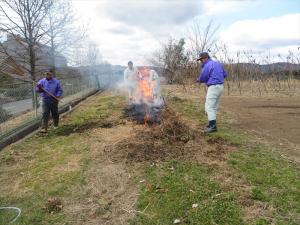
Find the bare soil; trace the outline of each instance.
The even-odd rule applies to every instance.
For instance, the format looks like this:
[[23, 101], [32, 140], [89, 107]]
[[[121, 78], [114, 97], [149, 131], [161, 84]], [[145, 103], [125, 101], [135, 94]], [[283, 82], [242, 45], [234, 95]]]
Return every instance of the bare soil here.
[[[243, 133], [248, 133], [256, 136], [258, 141], [274, 148], [274, 150], [279, 151], [282, 156], [296, 163], [300, 163], [300, 99], [299, 88], [293, 91], [293, 96], [283, 95], [281, 93], [269, 92], [268, 95], [259, 96], [243, 95], [241, 96], [235, 93], [229, 97], [227, 91], [225, 91], [221, 101], [220, 107], [219, 118], [223, 115], [227, 115], [226, 122]], [[200, 108], [204, 108], [206, 91], [205, 85], [192, 85], [187, 86], [173, 85], [166, 85], [165, 88], [170, 96], [176, 95], [178, 97], [185, 99], [189, 99], [196, 103]]]
[[282, 154], [295, 161], [300, 163], [300, 97], [289, 98], [267, 97], [238, 97], [224, 96], [221, 105], [221, 112], [226, 113], [231, 117], [231, 125], [244, 132], [254, 134], [263, 142], [266, 141], [273, 146], [275, 146]]

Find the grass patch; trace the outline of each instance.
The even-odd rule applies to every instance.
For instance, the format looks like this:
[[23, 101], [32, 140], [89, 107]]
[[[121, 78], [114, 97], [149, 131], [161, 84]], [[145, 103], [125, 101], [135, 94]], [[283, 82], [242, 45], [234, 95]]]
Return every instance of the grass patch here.
[[273, 220], [275, 220], [277, 224], [299, 224], [300, 220], [300, 173], [299, 168], [280, 158], [275, 153], [268, 150], [265, 146], [257, 145], [255, 148], [247, 149], [235, 152], [230, 155], [231, 165], [234, 168], [240, 173], [244, 175], [249, 183], [254, 187], [252, 190], [252, 198], [255, 200], [266, 202], [271, 206], [275, 208], [275, 212]]
[[[4, 170], [5, 176], [2, 174], [0, 182], [6, 186], [1, 188], [0, 203], [1, 206], [16, 206], [22, 209], [22, 214], [16, 224], [58, 224], [62, 222], [68, 221], [67, 216], [63, 212], [52, 214], [51, 215], [43, 210], [49, 198], [54, 197], [64, 198], [68, 196], [76, 197], [77, 194], [76, 189], [81, 185], [85, 183], [85, 171], [87, 170], [90, 159], [88, 153], [89, 149], [83, 138], [78, 135], [63, 137], [57, 137], [51, 135], [46, 138], [39, 137], [24, 142], [19, 150], [19, 145], [15, 145], [9, 149], [14, 159], [14, 163], [10, 165], [10, 170]], [[27, 154], [23, 151], [30, 151], [30, 161], [23, 161], [21, 156]]]
[[[139, 212], [136, 218], [129, 222], [133, 225], [141, 224], [145, 225], [156, 224], [164, 225], [173, 223], [176, 218], [183, 222], [180, 224], [198, 224], [201, 220], [201, 224], [235, 224], [239, 225], [243, 224], [239, 208], [235, 202], [234, 194], [230, 192], [224, 192], [221, 187], [210, 179], [210, 169], [206, 167], [199, 165], [187, 163], [181, 163], [176, 161], [172, 161], [160, 165], [147, 167], [145, 175], [145, 185], [143, 185], [138, 206]], [[193, 209], [193, 204], [199, 204]]]
[[[182, 99], [176, 96], [170, 97], [168, 102], [170, 106], [180, 113], [187, 119], [194, 123], [199, 123], [199, 129], [204, 129], [207, 124], [207, 118], [204, 112], [204, 104], [191, 100], [186, 99]], [[238, 134], [230, 129], [226, 123], [227, 122], [223, 122], [223, 117], [222, 120], [218, 121], [218, 132], [209, 134], [206, 137], [207, 140], [215, 142], [221, 141], [229, 144], [238, 145], [243, 145], [247, 141], [247, 137], [241, 134]]]
[[[120, 111], [122, 98], [106, 96], [98, 96], [91, 101], [84, 102], [83, 105], [63, 120], [61, 126], [56, 130], [50, 130], [48, 134], [44, 136], [37, 135], [19, 144], [14, 144], [0, 152], [0, 180], [1, 184], [0, 191], [0, 206], [13, 206], [18, 207], [23, 210], [21, 215], [15, 224], [25, 225], [40, 224], [38, 225], [59, 224], [72, 224], [72, 218], [63, 210], [64, 204], [70, 200], [86, 198], [88, 191], [85, 187], [87, 183], [86, 173], [89, 168], [91, 163], [90, 152], [90, 143], [86, 133], [75, 130], [92, 122], [100, 123], [107, 120]], [[0, 211], [0, 224], [5, 225], [9, 222], [14, 214], [12, 212]], [[51, 202], [54, 198], [56, 202], [61, 202], [62, 210], [60, 210], [61, 205], [55, 206]], [[71, 126], [73, 132], [68, 132]]]
[[266, 201], [267, 198], [265, 194], [260, 188], [256, 187], [257, 188], [253, 188], [252, 191], [252, 199], [262, 201]]
[[[226, 115], [221, 115], [218, 125], [220, 129], [217, 133], [207, 134], [204, 138], [209, 142], [217, 142], [227, 144], [233, 144], [238, 146], [239, 150], [229, 153], [228, 158], [228, 163], [234, 170], [236, 177], [241, 177], [245, 178], [251, 188], [251, 200], [266, 203], [268, 208], [272, 209], [272, 215], [267, 215], [266, 218], [254, 218], [246, 223], [253, 224], [278, 224], [282, 225], [287, 224], [293, 225], [300, 224], [300, 171], [298, 167], [288, 162], [279, 156], [279, 154], [272, 151], [262, 144], [255, 144], [252, 137], [245, 136], [230, 128]], [[204, 105], [197, 104], [194, 99], [185, 99], [185, 101], [175, 98], [170, 100], [171, 105], [177, 110], [186, 118], [192, 121], [197, 122], [204, 126], [206, 122], [206, 116], [204, 113]], [[242, 196], [242, 193], [236, 192], [235, 196]], [[233, 189], [235, 184], [231, 185]]]
[[[220, 224], [237, 225], [248, 224], [263, 225], [267, 224], [288, 225], [300, 224], [300, 176], [300, 172], [298, 168], [279, 157], [262, 145], [255, 145], [246, 137], [230, 129], [225, 117], [221, 117], [219, 125], [220, 132], [201, 136], [205, 141], [200, 143], [213, 146], [233, 144], [237, 146], [234, 151], [228, 154], [228, 161], [217, 161], [210, 165], [205, 164], [200, 165], [195, 162], [166, 161], [152, 166], [145, 166], [144, 183], [142, 183], [138, 202], [136, 217], [129, 221], [131, 225], [173, 224], [175, 219], [180, 219], [181, 224]], [[50, 131], [47, 136], [35, 136], [21, 143], [10, 146], [0, 153], [0, 206], [15, 206], [22, 209], [22, 215], [16, 224], [28, 225], [35, 224], [74, 224], [74, 216], [64, 211], [64, 205], [69, 202], [79, 202], [91, 198], [90, 191], [87, 187], [87, 172], [93, 164], [93, 160], [90, 155], [91, 143], [96, 137], [89, 137], [89, 130], [99, 127], [108, 128], [118, 121], [122, 120], [122, 112], [125, 102], [122, 97], [102, 96], [97, 96], [94, 100], [85, 102], [64, 120], [59, 129]], [[195, 127], [199, 126], [200, 130], [207, 122], [202, 103], [198, 103], [191, 99], [182, 99], [176, 96], [169, 98], [168, 103], [171, 108], [178, 112]], [[265, 205], [268, 211], [246, 220], [245, 207], [240, 199], [245, 199]], [[222, 179], [214, 179], [218, 173], [222, 176], [223, 169], [227, 169], [226, 173], [234, 173], [227, 178], [235, 178], [234, 182], [224, 184]], [[0, 211], [0, 224], [6, 224], [14, 215], [10, 212]], [[103, 215], [108, 211], [113, 210], [114, 205], [104, 204], [103, 208], [96, 209], [95, 215]], [[247, 193], [240, 190], [238, 185], [239, 179], [244, 179], [243, 185], [247, 185]], [[60, 204], [49, 205], [49, 199], [54, 200]], [[140, 148], [145, 148], [145, 143], [141, 142]], [[153, 144], [149, 144], [149, 149], [153, 149]], [[192, 204], [198, 204], [194, 209]], [[136, 164], [136, 159], [131, 161]]]

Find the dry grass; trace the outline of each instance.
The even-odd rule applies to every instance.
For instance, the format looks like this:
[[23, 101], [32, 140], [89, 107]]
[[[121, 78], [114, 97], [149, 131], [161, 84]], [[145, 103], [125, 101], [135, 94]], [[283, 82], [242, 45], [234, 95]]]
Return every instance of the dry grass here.
[[[286, 204], [284, 196], [289, 196], [291, 204], [296, 207], [293, 189], [295, 185], [294, 168], [289, 168], [285, 162], [279, 161], [248, 144], [238, 139], [238, 135], [227, 130], [211, 135], [203, 135], [201, 119], [206, 117], [196, 103], [200, 96], [190, 95], [182, 91], [181, 87], [169, 87], [174, 95], [167, 97], [168, 106], [162, 115], [161, 123], [155, 126], [145, 127], [125, 118], [122, 113], [126, 105], [124, 99], [107, 93], [95, 96], [80, 104], [71, 115], [63, 119], [61, 127], [46, 136], [36, 136], [28, 140], [25, 144], [12, 146], [1, 152], [0, 180], [2, 184], [0, 188], [0, 204], [17, 204], [26, 212], [18, 224], [60, 224], [67, 223], [76, 225], [117, 224], [128, 224], [129, 219], [133, 224], [156, 224], [160, 221], [169, 221], [165, 224], [173, 223], [168, 217], [175, 212], [183, 216], [184, 221], [206, 221], [209, 225], [212, 217], [221, 223], [225, 217], [227, 224], [254, 224], [261, 218], [267, 221], [292, 221], [288, 214], [282, 213], [280, 203]], [[279, 189], [283, 197], [278, 200], [264, 188], [274, 192], [283, 185], [282, 180], [292, 188]], [[266, 171], [273, 171], [273, 177], [281, 176], [273, 183], [265, 183]], [[200, 200], [201, 210], [191, 209], [191, 203], [195, 203]], [[295, 212], [290, 210], [289, 205], [283, 209], [296, 216]], [[280, 169], [284, 169], [288, 175], [280, 174]], [[157, 204], [150, 202], [156, 198]], [[273, 199], [278, 201], [278, 205], [273, 203]], [[269, 197], [272, 201], [266, 201]]]

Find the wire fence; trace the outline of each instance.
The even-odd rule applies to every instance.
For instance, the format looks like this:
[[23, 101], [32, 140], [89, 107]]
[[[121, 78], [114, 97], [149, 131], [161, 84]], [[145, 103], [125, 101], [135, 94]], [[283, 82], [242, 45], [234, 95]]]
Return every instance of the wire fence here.
[[[33, 83], [22, 81], [0, 85], [0, 140], [29, 123], [41, 119], [41, 97], [35, 91], [35, 86]], [[97, 90], [102, 89], [110, 85], [113, 80], [112, 75], [96, 75], [94, 76], [90, 76], [74, 77], [59, 79], [64, 91], [64, 96], [63, 100], [59, 105], [60, 108], [71, 103], [73, 101], [78, 100]]]

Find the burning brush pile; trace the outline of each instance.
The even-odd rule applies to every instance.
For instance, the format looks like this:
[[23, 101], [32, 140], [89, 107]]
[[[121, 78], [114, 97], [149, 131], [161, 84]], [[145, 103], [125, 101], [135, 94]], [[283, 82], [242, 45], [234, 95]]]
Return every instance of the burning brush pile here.
[[163, 111], [160, 114], [160, 124], [156, 125], [157, 126], [145, 127], [144, 129], [137, 131], [135, 136], [131, 139], [122, 142], [118, 144], [117, 149], [126, 154], [125, 158], [129, 161], [161, 161], [167, 159], [173, 159], [188, 156], [187, 151], [188, 147], [188, 143], [195, 138], [194, 133], [181, 119], [179, 115], [175, 112], [169, 108], [165, 107]]
[[193, 133], [188, 126], [184, 123], [176, 112], [166, 106], [160, 92], [160, 82], [156, 71], [145, 68], [139, 71], [139, 76], [136, 83], [134, 92], [130, 98], [129, 105], [125, 110], [125, 116], [140, 124], [146, 125], [138, 128], [138, 130], [133, 138], [118, 143], [117, 148], [118, 152], [122, 154], [121, 158], [125, 158], [129, 161], [160, 161], [165, 159], [169, 159], [187, 156], [186, 148], [190, 140], [194, 139]]
[[129, 104], [125, 111], [126, 115], [134, 120], [139, 123], [143, 123], [147, 126], [153, 124], [159, 123], [160, 122], [159, 118], [163, 108], [164, 102], [160, 92], [160, 82], [159, 77], [156, 72], [145, 67], [141, 70], [139, 72], [135, 81], [134, 88], [129, 100]]

